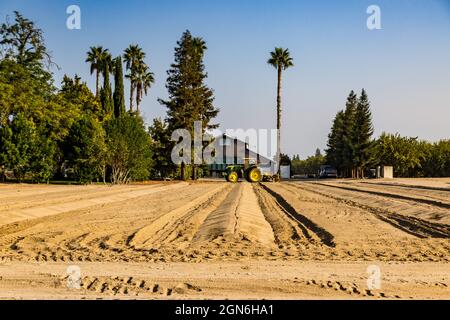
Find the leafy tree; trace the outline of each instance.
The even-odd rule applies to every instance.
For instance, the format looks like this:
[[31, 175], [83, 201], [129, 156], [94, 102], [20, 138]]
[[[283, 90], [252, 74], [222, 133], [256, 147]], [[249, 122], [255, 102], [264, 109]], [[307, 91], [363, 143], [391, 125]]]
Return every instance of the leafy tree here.
[[375, 151], [376, 159], [378, 159], [378, 165], [383, 166], [393, 166], [395, 175], [399, 177], [414, 177], [419, 176], [419, 174], [424, 156], [423, 150], [420, 145], [420, 141], [416, 138], [406, 137], [402, 137], [398, 134], [389, 134], [383, 133], [376, 142]]
[[66, 75], [64, 75], [60, 90], [58, 94], [61, 100], [68, 104], [68, 109], [75, 110], [81, 115], [77, 119], [83, 114], [89, 113], [101, 118], [103, 117], [103, 111], [100, 103], [98, 100], [87, 86], [85, 82], [81, 82], [81, 78], [79, 76], [75, 75], [73, 79]]
[[[290, 55], [289, 50], [277, 47], [275, 50], [270, 53], [270, 57], [267, 63], [274, 67], [277, 71], [277, 159], [281, 160], [281, 115], [282, 111], [281, 106], [281, 93], [282, 75], [282, 71], [294, 66], [292, 57]], [[278, 174], [280, 174], [280, 168], [278, 168]]]
[[450, 177], [450, 140], [442, 140], [438, 142], [431, 145], [431, 151], [428, 156], [425, 160], [422, 166], [424, 169], [426, 176], [435, 177]]
[[105, 140], [105, 132], [100, 122], [93, 116], [85, 113], [71, 128], [69, 134], [64, 143], [64, 147], [65, 159], [67, 160], [69, 167], [73, 168], [76, 175], [81, 182], [91, 182], [100, 177], [105, 171], [105, 157], [107, 150]]
[[289, 156], [290, 155], [285, 154], [281, 154], [280, 165], [287, 166], [291, 165], [291, 160]]
[[150, 146], [150, 138], [143, 125], [143, 121], [141, 117], [135, 115], [125, 114], [121, 117], [112, 119], [107, 122], [106, 127], [108, 151], [107, 164], [111, 170], [111, 182], [114, 184], [120, 184], [127, 183], [132, 180], [148, 179], [151, 167], [152, 157]]
[[0, 26], [0, 45], [4, 47], [3, 54], [4, 58], [16, 62], [22, 66], [32, 69], [35, 68], [42, 69], [42, 64], [45, 60], [49, 65], [52, 63], [50, 54], [48, 52], [44, 41], [42, 29], [37, 28], [33, 22], [23, 17], [18, 11], [14, 11], [14, 23], [10, 23], [8, 20]]
[[[159, 102], [167, 108], [167, 122], [170, 131], [182, 128], [190, 131], [193, 137], [194, 121], [201, 121], [202, 125], [202, 134], [207, 129], [213, 129], [219, 126], [210, 122], [217, 116], [219, 110], [214, 105], [214, 96], [213, 92], [205, 83], [207, 76], [203, 62], [204, 55], [206, 48], [206, 43], [200, 38], [195, 38], [188, 30], [184, 32], [175, 49], [175, 59], [170, 68], [167, 72], [168, 76], [166, 83], [169, 96], [168, 100], [159, 99]], [[196, 174], [195, 165], [193, 165], [192, 178], [196, 180]], [[184, 172], [184, 166], [182, 165], [181, 172]], [[180, 178], [185, 179], [183, 173]]]
[[50, 138], [48, 136], [45, 129], [39, 128], [36, 130], [36, 134], [32, 149], [33, 151], [30, 162], [30, 169], [32, 176], [32, 180], [36, 182], [48, 182], [54, 175], [57, 169], [57, 161], [58, 147], [56, 142]]
[[301, 160], [299, 156], [294, 156], [291, 165], [292, 173], [295, 174], [313, 175], [317, 174], [321, 166], [325, 164], [325, 157], [321, 154], [320, 149], [317, 149], [314, 156], [308, 156], [305, 160]]
[[[1, 70], [0, 72], [0, 126], [6, 126], [9, 121], [8, 117], [11, 113], [14, 105], [14, 85], [10, 83], [6, 83], [2, 81]], [[0, 67], [4, 65], [3, 63], [0, 63]]]
[[161, 178], [168, 177], [172, 176], [176, 169], [176, 167], [171, 160], [171, 151], [175, 143], [171, 139], [171, 133], [166, 122], [163, 121], [159, 118], [155, 118], [151, 127], [149, 127], [149, 131], [151, 139], [151, 147], [152, 151], [153, 167], [152, 171], [151, 176], [157, 178]]
[[90, 47], [90, 49], [87, 53], [87, 57], [85, 62], [91, 63], [90, 64], [90, 70], [91, 76], [95, 71], [96, 75], [96, 94], [95, 92], [96, 97], [99, 97], [99, 81], [100, 73], [103, 71], [102, 60], [104, 58], [106, 50], [101, 46], [93, 46], [95, 47]]
[[19, 113], [12, 121], [10, 126], [0, 127], [0, 163], [8, 169], [12, 170], [16, 178], [20, 181], [24, 179], [28, 176], [32, 179], [38, 181], [48, 181], [53, 174], [55, 165], [56, 144], [44, 134], [42, 128], [37, 128], [33, 122], [25, 117], [23, 114]]
[[115, 88], [113, 96], [114, 106], [114, 113], [115, 117], [119, 117], [126, 112], [125, 103], [124, 91], [123, 76], [122, 59], [120, 56], [114, 59], [114, 66]]

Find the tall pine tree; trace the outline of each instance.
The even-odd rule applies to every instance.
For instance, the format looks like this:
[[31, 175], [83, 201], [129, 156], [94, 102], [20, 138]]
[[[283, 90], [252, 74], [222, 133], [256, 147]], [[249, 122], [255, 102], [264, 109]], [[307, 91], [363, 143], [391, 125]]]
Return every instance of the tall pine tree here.
[[359, 178], [363, 177], [364, 170], [365, 166], [369, 163], [371, 155], [372, 143], [371, 139], [373, 132], [372, 118], [368, 96], [363, 88], [360, 99], [352, 90], [347, 99], [345, 110], [338, 112], [334, 120], [328, 139], [328, 147], [326, 151], [327, 162], [336, 167], [342, 176], [346, 177]]
[[358, 97], [352, 89], [347, 99], [346, 106], [344, 113], [343, 144], [342, 156], [344, 171], [344, 175], [348, 177], [354, 177], [355, 175], [353, 160], [354, 154], [354, 135], [353, 133], [355, 125], [355, 118], [358, 101]]
[[326, 151], [326, 155], [327, 163], [334, 166], [342, 175], [344, 168], [343, 164], [344, 146], [344, 120], [345, 116], [342, 110], [336, 114], [331, 130], [330, 134], [328, 136], [328, 148]]
[[[213, 90], [208, 87], [205, 83], [207, 76], [203, 61], [206, 45], [202, 38], [193, 37], [188, 30], [184, 32], [175, 49], [175, 59], [167, 73], [168, 77], [166, 82], [166, 86], [169, 96], [168, 100], [159, 99], [160, 103], [167, 107], [167, 121], [170, 131], [181, 128], [189, 130], [193, 137], [194, 125], [195, 121], [202, 121], [202, 133], [207, 129], [217, 128], [219, 124], [212, 124], [211, 120], [216, 117], [219, 111], [213, 104], [214, 100]], [[196, 179], [196, 172], [192, 154], [192, 178]], [[182, 164], [182, 179], [184, 179], [184, 167]]]
[[123, 75], [123, 71], [122, 60], [121, 56], [114, 59], [114, 73], [115, 87], [113, 96], [114, 110], [114, 114], [116, 118], [121, 116], [126, 112], [125, 105], [124, 88]]
[[352, 142], [353, 144], [353, 163], [356, 169], [356, 178], [362, 178], [364, 175], [364, 169], [370, 159], [370, 155], [372, 144], [371, 138], [373, 134], [372, 116], [370, 109], [370, 103], [366, 91], [363, 89], [356, 108]]

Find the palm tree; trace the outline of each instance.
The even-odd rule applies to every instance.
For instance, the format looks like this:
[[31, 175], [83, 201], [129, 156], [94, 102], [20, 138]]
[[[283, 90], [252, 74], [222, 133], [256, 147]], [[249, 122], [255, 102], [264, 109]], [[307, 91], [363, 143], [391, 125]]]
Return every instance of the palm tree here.
[[276, 69], [278, 73], [277, 90], [277, 154], [278, 174], [280, 174], [280, 166], [281, 144], [281, 136], [280, 132], [281, 126], [281, 89], [282, 75], [282, 71], [290, 67], [294, 66], [293, 60], [290, 56], [289, 50], [278, 47], [276, 47], [275, 50], [270, 53], [270, 57], [267, 63], [271, 65]]
[[139, 112], [140, 111], [139, 106], [142, 100], [143, 94], [147, 95], [148, 90], [154, 82], [154, 75], [149, 69], [147, 65], [142, 63], [142, 64], [138, 65], [136, 70], [135, 77], [133, 78], [136, 88], [136, 98], [137, 112]]
[[103, 68], [102, 63], [102, 59], [107, 49], [103, 49], [103, 47], [101, 46], [98, 46], [94, 47], [90, 47], [90, 51], [87, 52], [87, 57], [85, 61], [91, 64], [90, 66], [90, 70], [91, 76], [95, 71], [96, 73], [96, 97], [98, 97], [99, 93], [99, 76], [102, 71]]
[[207, 49], [206, 43], [202, 38], [198, 37], [192, 39], [192, 44], [194, 48], [194, 51], [201, 57], [203, 57], [204, 53]]
[[105, 49], [102, 54], [100, 58], [100, 62], [101, 72], [103, 76], [104, 78], [108, 72], [108, 75], [113, 72], [113, 59], [108, 49]]
[[130, 81], [130, 111], [133, 112], [133, 106], [134, 92], [136, 88], [136, 84], [135, 80], [136, 78], [136, 73], [138, 70], [138, 66], [144, 63], [145, 54], [141, 48], [137, 45], [131, 45], [125, 49], [124, 54], [124, 61], [126, 64], [126, 69], [130, 71], [126, 76]]

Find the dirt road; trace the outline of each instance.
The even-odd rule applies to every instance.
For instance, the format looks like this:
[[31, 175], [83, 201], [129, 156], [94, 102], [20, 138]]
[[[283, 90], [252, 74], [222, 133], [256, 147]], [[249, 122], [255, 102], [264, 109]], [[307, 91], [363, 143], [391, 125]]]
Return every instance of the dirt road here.
[[[212, 298], [450, 298], [450, 208], [450, 191], [433, 185], [389, 184], [344, 181], [263, 183], [258, 185], [245, 183], [231, 184], [219, 182], [161, 183], [115, 187], [89, 186], [0, 185], [0, 298], [34, 297], [59, 298], [65, 296], [94, 298], [115, 296], [133, 298], [201, 297]], [[68, 265], [80, 266], [84, 276], [82, 290], [74, 292], [67, 289], [65, 271]], [[366, 268], [370, 265], [380, 266], [384, 284], [381, 290], [368, 290]]]

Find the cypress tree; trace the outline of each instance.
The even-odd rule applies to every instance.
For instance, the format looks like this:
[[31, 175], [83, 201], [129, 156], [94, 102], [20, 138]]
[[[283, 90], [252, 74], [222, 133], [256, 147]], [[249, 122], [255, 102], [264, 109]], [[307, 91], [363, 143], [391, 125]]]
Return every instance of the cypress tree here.
[[114, 73], [115, 87], [113, 96], [114, 110], [114, 114], [116, 118], [124, 114], [126, 110], [125, 107], [124, 88], [122, 59], [119, 55], [114, 61]]
[[104, 57], [102, 62], [103, 70], [103, 76], [104, 82], [103, 87], [101, 90], [101, 102], [103, 110], [106, 116], [111, 115], [113, 110], [112, 90], [111, 87], [110, 79], [109, 75], [112, 70], [112, 61], [111, 57], [109, 53], [107, 53]]

